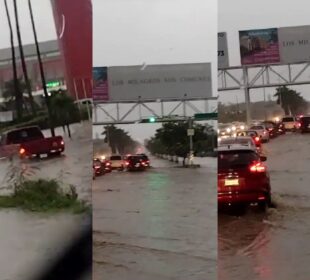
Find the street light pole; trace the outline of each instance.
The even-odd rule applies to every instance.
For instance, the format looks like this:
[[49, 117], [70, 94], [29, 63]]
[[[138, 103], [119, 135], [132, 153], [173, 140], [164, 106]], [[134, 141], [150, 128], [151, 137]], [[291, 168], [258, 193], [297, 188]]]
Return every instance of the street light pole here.
[[37, 36], [35, 25], [32, 8], [31, 1], [32, 0], [28, 0], [28, 4], [30, 13], [31, 20], [33, 31], [35, 41], [37, 56], [38, 59], [40, 72], [44, 94], [45, 99], [48, 113], [48, 117], [50, 126], [51, 134], [54, 138], [55, 136], [55, 131], [53, 122], [52, 117], [51, 111], [50, 98], [48, 95], [46, 84], [45, 76], [41, 56], [39, 45], [38, 41]]

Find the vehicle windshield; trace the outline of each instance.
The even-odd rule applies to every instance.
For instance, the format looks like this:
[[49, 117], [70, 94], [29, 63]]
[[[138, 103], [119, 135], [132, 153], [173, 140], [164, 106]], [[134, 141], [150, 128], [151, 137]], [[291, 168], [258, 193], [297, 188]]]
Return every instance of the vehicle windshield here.
[[31, 140], [35, 140], [44, 138], [43, 134], [42, 133], [39, 128], [35, 127], [31, 127], [33, 128], [29, 128], [17, 130], [12, 131], [7, 134], [7, 140], [8, 144], [19, 144], [30, 141]]
[[257, 154], [255, 152], [246, 150], [247, 151], [241, 151], [237, 150], [239, 151], [225, 151], [219, 152], [218, 157], [218, 165], [219, 169], [236, 168], [241, 168], [246, 167], [254, 161], [256, 161], [259, 159]]

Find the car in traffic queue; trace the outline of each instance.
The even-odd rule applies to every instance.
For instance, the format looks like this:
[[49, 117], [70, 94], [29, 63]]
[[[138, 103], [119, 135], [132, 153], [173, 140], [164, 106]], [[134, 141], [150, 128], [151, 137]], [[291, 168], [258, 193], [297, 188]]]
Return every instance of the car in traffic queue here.
[[109, 161], [111, 166], [111, 170], [113, 170], [124, 171], [125, 169], [125, 163], [124, 158], [120, 155], [112, 155], [110, 156], [108, 161]]
[[220, 123], [219, 125], [218, 123], [218, 136], [221, 137], [228, 137], [232, 135], [232, 131], [231, 124], [224, 124]]
[[255, 124], [251, 126], [250, 126], [249, 130], [252, 130], [257, 132], [258, 136], [261, 140], [261, 142], [269, 142], [270, 138], [270, 135], [268, 130], [265, 125], [261, 124]]
[[141, 157], [144, 161], [146, 163], [146, 167], [150, 167], [150, 161], [149, 157], [145, 154], [141, 153], [143, 154], [137, 154], [137, 156], [141, 156]]
[[250, 146], [234, 144], [235, 145], [219, 146], [217, 150], [218, 152], [218, 202], [219, 208], [232, 205], [242, 207], [242, 208], [254, 204], [258, 205], [261, 210], [266, 210], [266, 207], [271, 205], [271, 190], [269, 173], [266, 166], [263, 162], [267, 160], [266, 156], [261, 156]]
[[258, 151], [259, 153], [259, 150], [256, 145], [255, 142], [252, 137], [248, 136], [238, 136], [234, 137], [231, 137], [219, 140], [218, 145], [219, 146], [238, 145], [242, 146], [251, 147], [254, 151]]
[[297, 130], [298, 126], [298, 122], [294, 116], [285, 116], [283, 117], [281, 122], [283, 123], [285, 130], [286, 131], [291, 131], [293, 132]]
[[104, 166], [103, 166], [101, 161], [99, 159], [95, 158], [93, 160], [93, 168], [95, 175], [95, 177], [98, 176], [104, 175], [105, 173]]
[[126, 163], [125, 161], [127, 171], [145, 171], [148, 166], [148, 164], [142, 156], [138, 155], [130, 155], [126, 157]]
[[252, 138], [255, 144], [256, 148], [259, 153], [262, 153], [262, 145], [261, 140], [258, 134], [255, 130], [246, 130], [242, 132], [240, 132], [236, 135], [239, 136], [247, 136]]
[[276, 123], [266, 120], [268, 121], [263, 121], [262, 124], [265, 125], [265, 126], [269, 133], [270, 138], [274, 138], [278, 136], [279, 134], [279, 133]]
[[301, 118], [300, 116], [299, 123], [299, 129], [301, 133], [303, 133], [310, 132], [310, 116], [302, 116]]

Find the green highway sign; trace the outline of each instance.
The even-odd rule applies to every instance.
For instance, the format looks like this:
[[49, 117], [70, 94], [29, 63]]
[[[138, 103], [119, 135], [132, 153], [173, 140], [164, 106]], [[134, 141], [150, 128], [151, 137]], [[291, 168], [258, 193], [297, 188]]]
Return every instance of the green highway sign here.
[[195, 120], [217, 120], [218, 116], [218, 113], [197, 113], [199, 114], [195, 114], [194, 117]]
[[47, 82], [46, 85], [47, 88], [59, 87], [60, 86], [60, 82], [58, 81], [49, 81], [51, 82]]

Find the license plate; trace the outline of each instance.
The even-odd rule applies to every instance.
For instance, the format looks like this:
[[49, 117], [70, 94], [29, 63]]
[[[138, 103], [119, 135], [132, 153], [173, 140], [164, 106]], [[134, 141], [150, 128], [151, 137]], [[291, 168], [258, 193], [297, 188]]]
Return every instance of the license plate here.
[[225, 186], [238, 186], [239, 184], [239, 179], [225, 179]]
[[40, 158], [47, 158], [48, 156], [48, 154], [40, 154]]

